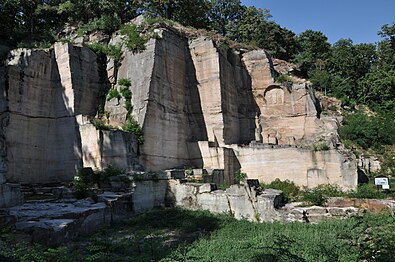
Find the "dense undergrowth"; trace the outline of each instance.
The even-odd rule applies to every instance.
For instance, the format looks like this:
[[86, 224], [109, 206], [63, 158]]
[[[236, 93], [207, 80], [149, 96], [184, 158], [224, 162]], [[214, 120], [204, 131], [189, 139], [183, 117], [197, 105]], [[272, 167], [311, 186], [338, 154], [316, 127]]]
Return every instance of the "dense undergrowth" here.
[[293, 223], [284, 224], [278, 223], [252, 223], [244, 220], [238, 221], [227, 215], [214, 215], [204, 211], [188, 211], [180, 209], [160, 209], [150, 211], [123, 223], [110, 227], [103, 228], [91, 237], [81, 238], [67, 245], [55, 248], [49, 248], [39, 245], [28, 244], [20, 241], [21, 236], [14, 232], [4, 229], [0, 231], [0, 260], [31, 262], [40, 261], [57, 261], [61, 262], [76, 261], [250, 261], [354, 261], [391, 261], [395, 254], [395, 219], [391, 215], [385, 214], [374, 215], [370, 214], [346, 220], [330, 220], [315, 224]]
[[[359, 184], [357, 188], [354, 190], [345, 191], [336, 185], [324, 184], [318, 186], [314, 188], [309, 188], [305, 187], [301, 188], [291, 181], [287, 180], [283, 181], [277, 179], [272, 182], [267, 184], [263, 183], [261, 184], [262, 188], [267, 189], [269, 188], [276, 189], [283, 191], [285, 202], [292, 202], [299, 201], [303, 202], [307, 205], [315, 205], [322, 206], [326, 204], [327, 200], [331, 197], [344, 197], [349, 198], [386, 199], [388, 198], [395, 199], [395, 191], [392, 189], [384, 191], [375, 186], [373, 176], [368, 183]], [[393, 180], [389, 179], [392, 185]]]

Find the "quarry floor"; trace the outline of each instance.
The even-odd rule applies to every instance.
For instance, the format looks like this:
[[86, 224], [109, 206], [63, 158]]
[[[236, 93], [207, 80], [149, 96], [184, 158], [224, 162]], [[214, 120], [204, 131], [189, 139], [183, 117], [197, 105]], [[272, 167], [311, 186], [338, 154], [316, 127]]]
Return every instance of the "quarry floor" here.
[[[217, 215], [204, 211], [193, 211], [177, 208], [163, 208], [149, 211], [119, 223], [103, 227], [94, 234], [88, 237], [81, 237], [52, 249], [42, 245], [29, 243], [29, 236], [19, 231], [1, 229], [0, 234], [0, 261], [132, 261], [269, 261], [361, 261], [361, 255], [378, 250], [365, 250], [363, 245], [355, 245], [359, 240], [362, 232], [377, 232], [379, 226], [383, 231], [395, 225], [395, 220], [389, 215], [365, 215], [359, 219], [355, 218], [340, 220], [326, 220], [317, 224], [305, 223], [252, 223], [245, 220], [237, 220], [227, 214]], [[393, 242], [388, 242], [386, 255], [394, 255], [394, 250]], [[388, 230], [389, 237], [395, 237], [393, 231]], [[374, 248], [381, 249], [379, 242]], [[367, 227], [374, 230], [366, 231]]]

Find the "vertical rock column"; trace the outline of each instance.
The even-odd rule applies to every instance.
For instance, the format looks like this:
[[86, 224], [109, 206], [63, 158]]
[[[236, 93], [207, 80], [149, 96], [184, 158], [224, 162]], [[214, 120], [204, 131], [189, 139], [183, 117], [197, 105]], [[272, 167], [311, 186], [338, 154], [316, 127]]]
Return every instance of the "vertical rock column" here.
[[198, 87], [198, 94], [200, 98], [202, 111], [209, 141], [218, 143], [220, 145], [224, 145], [224, 119], [223, 114], [221, 89], [220, 66], [219, 54], [211, 39], [208, 39], [201, 37], [190, 41], [189, 46], [191, 55], [196, 72], [196, 79]]
[[[188, 121], [187, 106], [186, 98], [187, 94], [186, 84], [187, 72], [186, 57], [187, 41], [176, 33], [170, 30], [163, 29], [159, 32], [161, 39], [152, 39], [147, 43], [144, 51], [136, 53], [125, 50], [124, 57], [122, 64], [118, 71], [118, 79], [125, 78], [131, 81], [131, 86], [133, 110], [132, 115], [143, 128], [145, 143], [140, 147], [141, 159], [147, 170], [157, 170], [189, 165], [190, 159], [187, 144], [191, 137], [191, 133]], [[122, 112], [116, 105], [111, 106], [113, 110], [107, 105], [110, 110], [110, 119], [114, 119], [114, 123], [119, 125], [122, 120], [126, 121], [126, 112]], [[121, 99], [120, 107], [124, 106]]]
[[105, 87], [105, 83], [101, 83], [95, 54], [87, 48], [76, 47], [69, 44], [56, 43], [53, 49], [36, 50], [20, 49], [12, 51], [11, 59], [7, 64], [9, 86], [8, 90], [9, 120], [6, 130], [7, 159], [8, 165], [7, 177], [8, 181], [24, 183], [43, 183], [68, 181], [72, 180], [77, 169], [82, 166], [81, 145], [81, 140], [75, 116], [81, 114], [93, 116], [97, 112], [98, 102], [98, 97]]

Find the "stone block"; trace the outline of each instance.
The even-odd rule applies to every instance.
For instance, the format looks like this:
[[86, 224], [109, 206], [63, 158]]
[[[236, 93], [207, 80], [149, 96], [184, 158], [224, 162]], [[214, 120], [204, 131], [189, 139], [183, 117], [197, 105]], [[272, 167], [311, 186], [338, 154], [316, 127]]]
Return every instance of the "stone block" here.
[[201, 209], [211, 211], [209, 212], [218, 213], [229, 213], [230, 209], [229, 203], [226, 194], [222, 191], [214, 191], [210, 193], [208, 193], [198, 194], [196, 197], [198, 205], [199, 205]]
[[200, 194], [203, 193], [209, 193], [217, 189], [216, 185], [214, 184], [206, 183], [200, 186], [198, 191]]
[[185, 179], [186, 175], [185, 174], [186, 171], [184, 170], [176, 169], [173, 169], [169, 170], [165, 170], [164, 173], [166, 174], [166, 178], [169, 179]]
[[2, 184], [6, 183], [6, 178], [4, 173], [0, 173], [0, 184]]
[[20, 185], [16, 184], [4, 183], [6, 184], [0, 184], [0, 208], [10, 207], [21, 204], [22, 202], [22, 195], [20, 189]]

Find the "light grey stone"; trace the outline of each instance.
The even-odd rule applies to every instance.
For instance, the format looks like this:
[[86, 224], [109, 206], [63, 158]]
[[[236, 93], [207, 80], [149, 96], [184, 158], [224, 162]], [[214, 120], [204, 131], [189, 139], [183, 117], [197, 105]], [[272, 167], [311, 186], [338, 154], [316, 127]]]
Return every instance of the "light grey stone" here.
[[16, 184], [4, 183], [6, 184], [0, 184], [0, 208], [12, 207], [13, 206], [18, 205], [22, 203], [23, 199], [20, 189], [20, 185]]
[[200, 194], [203, 193], [209, 193], [216, 189], [215, 186], [215, 184], [212, 184], [206, 183], [200, 186], [198, 191]]

